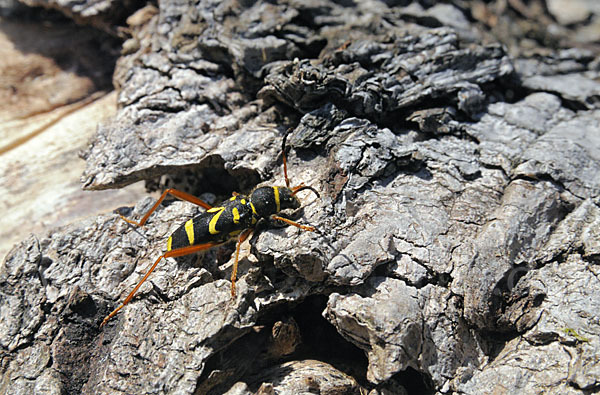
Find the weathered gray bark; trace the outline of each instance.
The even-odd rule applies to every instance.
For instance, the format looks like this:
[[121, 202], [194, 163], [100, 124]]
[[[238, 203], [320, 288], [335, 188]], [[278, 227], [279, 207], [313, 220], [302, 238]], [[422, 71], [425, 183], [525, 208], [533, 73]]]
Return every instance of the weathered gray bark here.
[[[2, 387], [8, 394], [35, 391], [102, 394], [129, 393], [355, 393], [390, 394], [426, 390], [442, 393], [538, 393], [580, 393], [600, 387], [598, 356], [600, 344], [598, 258], [600, 254], [600, 149], [596, 51], [556, 51], [541, 60], [515, 44], [509, 54], [476, 24], [470, 25], [459, 7], [390, 6], [374, 1], [346, 5], [325, 0], [304, 2], [161, 2], [158, 10], [149, 5], [130, 18], [131, 34], [115, 72], [120, 109], [114, 120], [101, 125], [85, 156], [84, 188], [95, 190], [120, 187], [141, 180], [156, 180], [190, 190], [211, 201], [261, 185], [282, 185], [281, 137], [290, 127], [288, 169], [293, 184], [307, 183], [321, 192], [321, 199], [304, 192], [298, 221], [316, 226], [316, 233], [262, 224], [242, 250], [236, 299], [230, 298], [231, 245], [212, 250], [199, 259], [168, 259], [161, 263], [135, 299], [102, 330], [97, 325], [131, 290], [151, 263], [163, 252], [168, 235], [200, 209], [179, 201], [160, 207], [143, 228], [133, 228], [114, 213], [88, 219], [24, 241], [12, 250], [0, 272]], [[154, 204], [148, 197], [126, 215], [137, 219]]]

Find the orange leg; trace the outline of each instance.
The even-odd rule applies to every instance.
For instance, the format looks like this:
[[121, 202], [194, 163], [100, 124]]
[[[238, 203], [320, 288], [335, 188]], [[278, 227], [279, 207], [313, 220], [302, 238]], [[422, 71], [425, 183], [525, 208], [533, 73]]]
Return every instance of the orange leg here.
[[233, 299], [236, 293], [235, 288], [236, 281], [237, 277], [238, 262], [240, 247], [241, 245], [249, 236], [252, 233], [253, 229], [246, 229], [238, 238], [236, 249], [235, 259], [231, 277], [231, 295]]
[[176, 257], [187, 255], [212, 248], [222, 243], [211, 242], [203, 244], [189, 246], [176, 249], [167, 252], [159, 257], [144, 276], [142, 279], [131, 292], [120, 306], [110, 313], [103, 321], [100, 325], [101, 328], [127, 304], [131, 301], [137, 291], [149, 276], [163, 258]]
[[271, 218], [277, 220], [279, 220], [286, 223], [290, 225], [292, 225], [306, 231], [314, 231], [317, 229], [316, 228], [312, 226], [302, 225], [295, 222], [286, 218], [275, 215], [272, 215]]
[[143, 226], [149, 217], [157, 208], [160, 204], [166, 197], [169, 194], [179, 199], [195, 204], [204, 208], [208, 210], [212, 208], [212, 206], [200, 199], [192, 195], [175, 189], [169, 188], [164, 191], [161, 196], [153, 206], [142, 218], [139, 222], [128, 219], [121, 215], [121, 218], [125, 221], [131, 224], [138, 226]]

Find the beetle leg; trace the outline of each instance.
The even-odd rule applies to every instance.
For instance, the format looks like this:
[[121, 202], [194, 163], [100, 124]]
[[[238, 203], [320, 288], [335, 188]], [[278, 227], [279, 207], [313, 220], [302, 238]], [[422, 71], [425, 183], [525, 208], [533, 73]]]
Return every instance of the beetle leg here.
[[316, 229], [315, 227], [311, 226], [303, 225], [286, 218], [275, 215], [271, 215], [271, 218], [277, 220], [284, 222], [290, 225], [292, 225], [306, 231], [315, 231]]
[[104, 319], [100, 325], [101, 328], [127, 304], [131, 301], [137, 291], [150, 275], [163, 258], [176, 257], [187, 255], [200, 251], [206, 250], [223, 243], [210, 242], [208, 243], [183, 247], [169, 251], [159, 257], [150, 268], [144, 276], [119, 307], [114, 310], [107, 316]]
[[165, 199], [167, 195], [171, 195], [181, 200], [189, 202], [195, 204], [204, 208], [208, 210], [212, 208], [212, 206], [200, 199], [192, 195], [185, 192], [170, 188], [164, 191], [161, 196], [148, 212], [145, 214], [139, 222], [132, 220], [128, 219], [121, 215], [120, 217], [125, 221], [131, 224], [138, 226], [143, 226], [151, 214], [157, 209], [161, 202]]
[[236, 293], [235, 288], [237, 273], [239, 256], [240, 246], [249, 236], [252, 232], [254, 230], [250, 228], [241, 233], [239, 237], [237, 242], [236, 249], [235, 259], [232, 271], [231, 280], [231, 293], [233, 299]]

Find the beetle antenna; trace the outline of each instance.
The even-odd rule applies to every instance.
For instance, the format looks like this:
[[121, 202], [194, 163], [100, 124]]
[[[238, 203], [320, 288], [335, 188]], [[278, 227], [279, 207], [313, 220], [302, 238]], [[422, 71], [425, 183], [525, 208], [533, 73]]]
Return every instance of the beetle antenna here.
[[293, 128], [289, 128], [285, 133], [283, 137], [282, 144], [282, 151], [283, 163], [284, 175], [286, 183], [287, 188], [292, 189], [292, 196], [296, 195], [299, 192], [303, 190], [310, 190], [315, 193], [318, 198], [320, 198], [320, 195], [317, 190], [312, 187], [304, 185], [303, 183], [295, 187], [290, 187], [290, 182], [287, 173], [287, 163], [286, 154], [288, 149], [286, 145], [288, 135], [293, 131]]
[[320, 195], [317, 190], [310, 186], [304, 185], [302, 184], [298, 186], [293, 188], [292, 189], [292, 196], [296, 195], [299, 192], [303, 190], [310, 190], [316, 194], [317, 198], [321, 199], [320, 198]]
[[289, 189], [290, 187], [290, 182], [287, 173], [287, 164], [286, 153], [287, 151], [286, 142], [288, 134], [290, 134], [293, 129], [289, 128], [285, 133], [283, 137], [282, 144], [282, 150], [283, 166], [284, 174], [286, 185]]

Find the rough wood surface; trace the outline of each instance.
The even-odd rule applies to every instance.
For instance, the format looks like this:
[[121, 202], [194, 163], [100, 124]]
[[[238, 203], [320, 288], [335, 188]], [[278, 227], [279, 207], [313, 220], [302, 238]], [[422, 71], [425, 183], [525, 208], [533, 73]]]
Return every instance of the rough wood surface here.
[[[236, 298], [230, 297], [231, 244], [200, 256], [162, 262], [134, 300], [101, 330], [98, 323], [128, 294], [148, 267], [164, 250], [168, 234], [201, 209], [179, 201], [161, 206], [143, 228], [134, 228], [114, 214], [101, 215], [25, 239], [10, 252], [0, 272], [0, 350], [3, 390], [8, 393], [31, 392], [109, 394], [152, 393], [325, 393], [329, 394], [478, 393], [587, 393], [600, 387], [599, 259], [600, 253], [600, 155], [597, 46], [573, 44], [583, 25], [541, 31], [538, 25], [554, 23], [540, 1], [435, 5], [315, 0], [306, 2], [173, 1], [143, 8], [129, 18], [129, 36], [113, 77], [119, 91], [117, 116], [101, 125], [85, 154], [84, 188], [95, 190], [121, 187], [143, 179], [189, 190], [212, 202], [257, 186], [283, 183], [280, 148], [283, 133], [290, 127], [288, 167], [293, 184], [306, 183], [321, 192], [321, 198], [305, 193], [298, 221], [318, 227], [315, 233], [291, 227], [261, 226], [243, 247]], [[155, 202], [148, 196], [124, 214], [137, 219]]]

